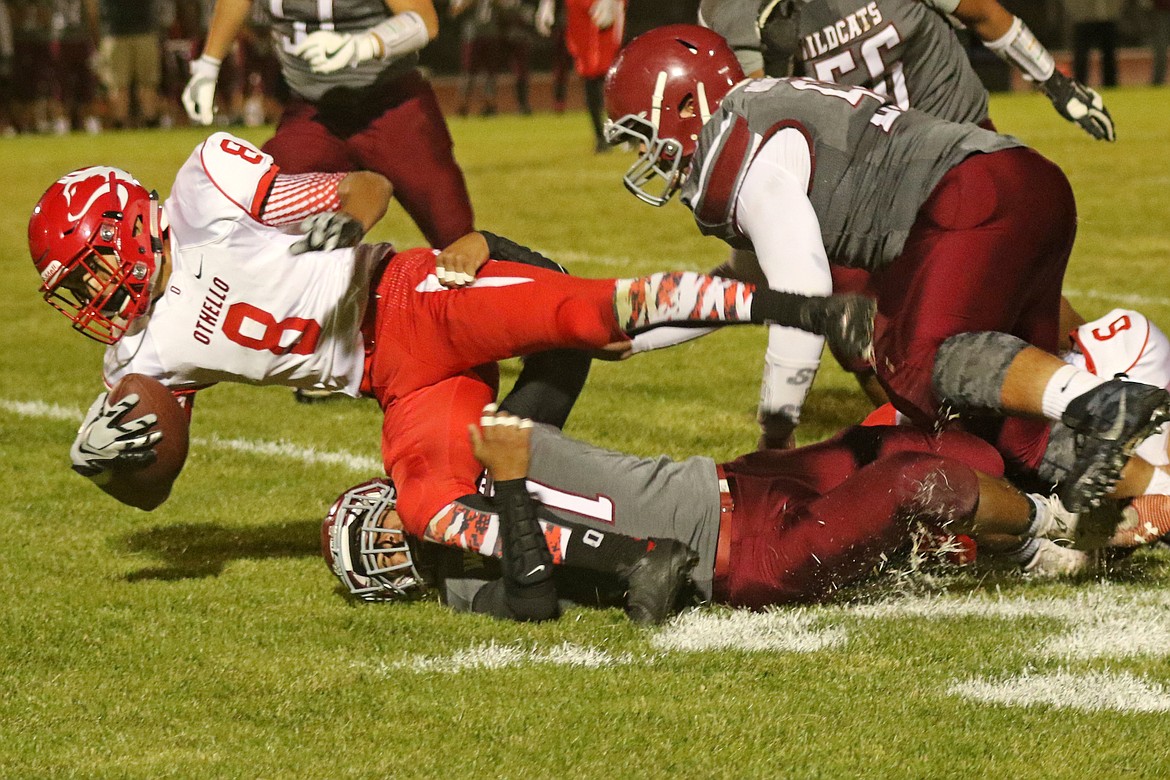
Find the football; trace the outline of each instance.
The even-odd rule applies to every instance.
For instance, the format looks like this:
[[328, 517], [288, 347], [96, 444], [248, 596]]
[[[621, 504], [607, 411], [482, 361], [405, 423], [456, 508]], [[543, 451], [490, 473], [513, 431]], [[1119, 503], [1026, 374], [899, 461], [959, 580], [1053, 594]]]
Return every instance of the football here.
[[162, 438], [154, 448], [156, 461], [144, 467], [115, 469], [111, 480], [102, 486], [106, 492], [123, 502], [142, 509], [151, 510], [163, 503], [169, 495], [172, 484], [183, 468], [188, 452], [188, 415], [171, 392], [157, 380], [140, 374], [128, 374], [109, 391], [109, 401], [113, 403], [131, 394], [137, 394], [140, 400], [127, 417], [132, 420], [153, 412], [158, 418], [153, 429], [162, 432]]

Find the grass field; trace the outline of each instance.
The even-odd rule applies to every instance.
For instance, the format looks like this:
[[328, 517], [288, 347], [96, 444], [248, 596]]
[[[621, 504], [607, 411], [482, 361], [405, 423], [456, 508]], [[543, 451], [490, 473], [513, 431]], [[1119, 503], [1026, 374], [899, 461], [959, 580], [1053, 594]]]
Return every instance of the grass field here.
[[[1147, 551], [1110, 579], [1041, 584], [1003, 576], [982, 582], [965, 575], [930, 590], [920, 583], [875, 601], [755, 614], [706, 609], [656, 631], [635, 628], [617, 611], [575, 611], [556, 624], [524, 626], [447, 613], [439, 604], [363, 605], [342, 598], [318, 554], [319, 517], [342, 488], [377, 474], [379, 413], [372, 401], [298, 407], [287, 390], [220, 386], [201, 393], [192, 427], [193, 453], [169, 503], [150, 514], [120, 506], [68, 470], [68, 447], [82, 412], [99, 389], [100, 347], [76, 334], [38, 298], [24, 240], [29, 209], [55, 176], [87, 163], [119, 164], [162, 192], [201, 134], [182, 131], [0, 140], [9, 181], [0, 197], [0, 259], [12, 309], [0, 366], [0, 778], [751, 777], [1065, 778], [1166, 777], [1170, 769], [1170, 553]], [[720, 243], [699, 237], [685, 208], [643, 206], [620, 187], [625, 155], [592, 156], [586, 119], [580, 114], [451, 122], [481, 226], [539, 247], [584, 276], [607, 276], [673, 268], [707, 269], [725, 255]], [[993, 118], [1065, 167], [1078, 197], [1082, 226], [1067, 281], [1068, 297], [1090, 317], [1126, 304], [1170, 325], [1167, 209], [1170, 90], [1134, 89], [1105, 93], [1119, 130], [1117, 145], [1098, 144], [1060, 119], [1039, 95], [997, 96]], [[734, 456], [755, 445], [754, 409], [764, 333], [738, 328], [627, 363], [597, 365], [567, 430], [582, 439], [643, 454]], [[814, 441], [864, 415], [865, 404], [837, 368], [825, 366], [809, 403], [801, 441]], [[396, 209], [373, 234], [409, 247], [421, 238]]]

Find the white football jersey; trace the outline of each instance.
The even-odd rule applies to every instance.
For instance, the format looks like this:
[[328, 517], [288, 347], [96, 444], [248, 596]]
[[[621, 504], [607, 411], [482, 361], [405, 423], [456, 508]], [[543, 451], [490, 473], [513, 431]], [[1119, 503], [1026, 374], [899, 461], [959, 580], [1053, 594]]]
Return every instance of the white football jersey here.
[[174, 390], [195, 389], [223, 381], [325, 389], [358, 396], [363, 369], [364, 347], [360, 330], [379, 253], [343, 249], [292, 255], [288, 248], [302, 236], [262, 224], [257, 218], [277, 169], [271, 157], [248, 142], [221, 131], [198, 146], [179, 171], [163, 210], [169, 227], [172, 273], [165, 291], [127, 336], [107, 349], [104, 364], [105, 381], [111, 386], [127, 373], [148, 374]]
[[[1170, 342], [1162, 331], [1138, 311], [1115, 309], [1098, 319], [1084, 324], [1073, 332], [1074, 349], [1064, 358], [1070, 363], [1105, 378], [1111, 378], [1120, 374], [1129, 380], [1170, 389]], [[1154, 465], [1169, 465], [1170, 461], [1167, 451], [1170, 440], [1170, 430], [1164, 425], [1136, 449], [1136, 453]]]

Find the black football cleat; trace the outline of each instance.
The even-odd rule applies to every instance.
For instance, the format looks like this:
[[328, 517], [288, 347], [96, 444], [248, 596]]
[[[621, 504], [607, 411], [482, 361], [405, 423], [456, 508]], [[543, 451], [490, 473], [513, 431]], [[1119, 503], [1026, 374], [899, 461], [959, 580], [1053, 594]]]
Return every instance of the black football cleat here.
[[1060, 486], [1058, 494], [1065, 507], [1072, 512], [1081, 512], [1097, 507], [1112, 490], [1134, 448], [1170, 418], [1170, 393], [1159, 387], [1118, 379], [1113, 379], [1071, 400], [1061, 420], [1078, 435], [1076, 460]]
[[698, 560], [698, 555], [685, 544], [673, 539], [657, 540], [655, 546], [623, 573], [627, 582], [626, 612], [632, 622], [642, 625], [655, 625], [661, 623], [674, 614], [680, 594]]

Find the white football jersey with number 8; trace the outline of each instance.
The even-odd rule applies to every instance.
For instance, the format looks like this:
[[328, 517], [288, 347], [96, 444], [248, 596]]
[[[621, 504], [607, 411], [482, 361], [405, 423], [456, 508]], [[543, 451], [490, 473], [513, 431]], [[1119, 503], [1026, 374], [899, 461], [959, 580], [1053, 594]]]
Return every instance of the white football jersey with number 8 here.
[[128, 373], [143, 373], [174, 389], [197, 388], [224, 381], [326, 389], [358, 396], [365, 356], [360, 327], [367, 302], [375, 255], [348, 249], [292, 255], [288, 249], [301, 235], [262, 224], [258, 217], [277, 169], [270, 157], [245, 140], [219, 132], [197, 147], [178, 173], [163, 211], [168, 225], [173, 272], [164, 291], [140, 326], [107, 350], [104, 367], [106, 383], [112, 384]]

